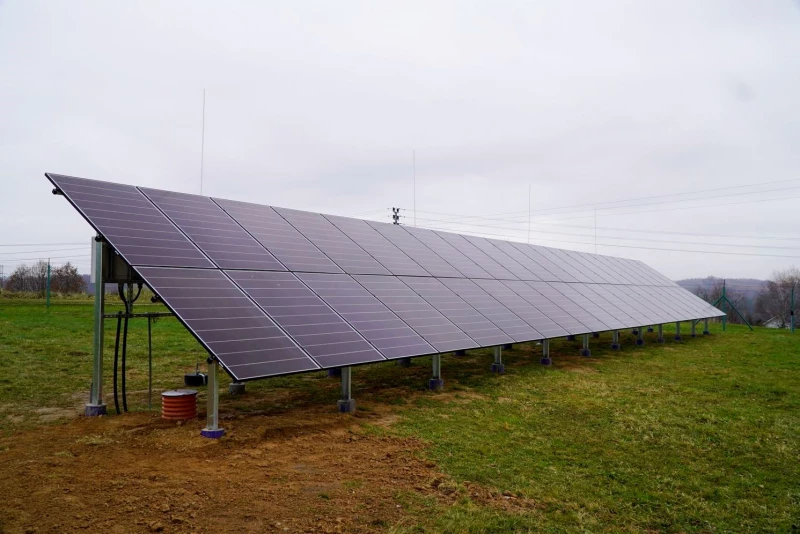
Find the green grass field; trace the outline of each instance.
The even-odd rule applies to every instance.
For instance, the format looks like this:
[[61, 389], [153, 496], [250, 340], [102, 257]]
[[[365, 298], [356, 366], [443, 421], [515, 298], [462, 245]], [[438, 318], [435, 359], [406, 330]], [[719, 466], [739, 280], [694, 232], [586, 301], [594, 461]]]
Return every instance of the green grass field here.
[[[465, 358], [444, 357], [445, 395], [423, 393], [431, 359], [421, 358], [406, 370], [391, 363], [359, 368], [354, 373], [354, 397], [397, 407], [399, 421], [390, 427], [367, 427], [369, 432], [414, 436], [428, 443], [427, 455], [447, 476], [457, 500], [447, 507], [413, 493], [401, 495], [410, 518], [388, 530], [404, 532], [800, 532], [800, 333], [730, 326], [726, 334], [712, 324], [712, 335], [699, 337], [678, 342], [657, 345], [651, 333], [644, 347], [636, 347], [629, 332], [622, 335], [623, 351], [611, 352], [609, 335], [592, 341], [592, 359], [577, 357], [578, 342], [552, 342], [553, 367], [539, 366], [539, 348], [532, 344], [519, 345], [504, 354], [507, 374], [497, 377], [488, 372], [489, 351], [473, 351]], [[46, 313], [42, 301], [0, 300], [0, 426], [5, 436], [52, 421], [48, 414], [77, 413], [87, 398], [91, 373], [91, 302], [59, 301]], [[155, 393], [182, 385], [182, 375], [205, 357], [200, 347], [175, 319], [165, 318], [153, 325]], [[268, 390], [286, 390], [297, 403], [336, 403], [337, 383], [314, 373], [248, 384], [252, 397]], [[129, 382], [131, 410], [146, 409], [146, 321], [133, 321], [130, 335]], [[474, 484], [506, 496], [509, 501], [532, 505], [503, 508], [481, 506], [470, 491]], [[110, 401], [114, 322], [106, 323], [106, 402]], [[237, 410], [237, 402], [227, 397], [223, 410]], [[264, 408], [252, 403], [240, 406], [242, 411]], [[140, 306], [138, 311], [162, 309], [157, 306]]]

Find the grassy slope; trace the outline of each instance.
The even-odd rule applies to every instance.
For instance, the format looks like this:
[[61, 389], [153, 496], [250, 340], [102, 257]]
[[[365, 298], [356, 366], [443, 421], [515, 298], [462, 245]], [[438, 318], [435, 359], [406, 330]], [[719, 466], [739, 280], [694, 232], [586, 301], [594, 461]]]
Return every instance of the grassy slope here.
[[[449, 396], [425, 395], [400, 408], [403, 418], [390, 432], [413, 435], [430, 442], [429, 454], [449, 476], [459, 498], [454, 506], [443, 507], [406, 494], [410, 517], [397, 531], [498, 532], [521, 531], [646, 531], [691, 532], [792, 531], [792, 524], [800, 524], [800, 334], [761, 329], [754, 333], [732, 326], [727, 333], [658, 347], [648, 333], [648, 346], [636, 348], [630, 335], [625, 335], [623, 353], [607, 352], [608, 338], [592, 341], [593, 359], [576, 357], [577, 343], [553, 342], [554, 367], [546, 369], [530, 362], [539, 355], [530, 344], [506, 353], [507, 375], [500, 377], [488, 374], [489, 351], [475, 351], [465, 358], [444, 358], [443, 369]], [[59, 302], [46, 314], [41, 302], [0, 300], [0, 407], [0, 427], [6, 434], [38, 422], [35, 416], [43, 406], [75, 410], [85, 399], [91, 372], [91, 303]], [[181, 375], [203, 357], [200, 348], [174, 319], [162, 319], [153, 327], [155, 392], [181, 385]], [[378, 402], [399, 404], [423, 386], [429, 360], [422, 359], [404, 371], [390, 364], [358, 368], [354, 393]], [[330, 402], [337, 396], [334, 381], [319, 381], [319, 373], [252, 383], [249, 391], [280, 388], [301, 392], [306, 402]], [[132, 409], [143, 409], [146, 384], [146, 321], [132, 322], [129, 373]], [[535, 505], [523, 513], [478, 505], [471, 497], [469, 487], [474, 482]], [[113, 323], [107, 325], [106, 348], [113, 352]], [[105, 388], [110, 401], [110, 366], [107, 362]], [[369, 392], [376, 384], [386, 392]]]

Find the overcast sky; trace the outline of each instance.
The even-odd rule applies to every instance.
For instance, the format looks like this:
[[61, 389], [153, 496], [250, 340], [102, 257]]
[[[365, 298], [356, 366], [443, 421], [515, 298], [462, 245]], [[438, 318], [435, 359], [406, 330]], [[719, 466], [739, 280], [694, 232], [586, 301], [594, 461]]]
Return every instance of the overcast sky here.
[[[52, 196], [44, 171], [199, 194], [203, 88], [206, 92], [204, 194], [305, 210], [389, 220], [389, 206], [403, 207], [404, 224], [414, 224], [413, 150], [416, 154], [416, 224], [527, 241], [529, 190], [532, 207], [530, 242], [594, 252], [596, 206], [597, 252], [643, 260], [674, 279], [697, 276], [766, 277], [774, 270], [800, 264], [800, 3], [787, 0], [692, 1], [384, 2], [70, 2], [0, 1], [0, 244], [38, 244], [30, 247], [0, 247], [0, 262], [7, 274], [20, 260], [49, 256], [88, 269], [91, 229], [63, 198]], [[656, 249], [703, 250], [753, 255], [701, 254]]]

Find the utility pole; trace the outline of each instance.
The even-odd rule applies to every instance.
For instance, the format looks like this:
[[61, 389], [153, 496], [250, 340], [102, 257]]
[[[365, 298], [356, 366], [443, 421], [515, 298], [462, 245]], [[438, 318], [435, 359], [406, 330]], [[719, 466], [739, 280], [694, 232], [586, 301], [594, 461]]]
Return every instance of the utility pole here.
[[393, 224], [396, 225], [400, 225], [399, 221], [400, 217], [399, 212], [400, 212], [400, 208], [394, 208], [393, 206], [392, 211], [392, 216]]

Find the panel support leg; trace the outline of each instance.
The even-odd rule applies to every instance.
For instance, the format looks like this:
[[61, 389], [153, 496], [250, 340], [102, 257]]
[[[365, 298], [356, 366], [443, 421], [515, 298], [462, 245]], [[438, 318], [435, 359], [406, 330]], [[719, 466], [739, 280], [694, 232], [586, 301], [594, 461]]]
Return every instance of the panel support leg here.
[[643, 346], [644, 344], [644, 333], [645, 327], [640, 327], [642, 328], [637, 329], [637, 338], [636, 342], [637, 346]]
[[355, 413], [355, 401], [352, 397], [351, 392], [351, 374], [352, 368], [348, 366], [341, 368], [341, 399], [337, 402], [338, 411], [341, 413]]
[[494, 361], [491, 367], [492, 372], [500, 374], [504, 373], [504, 366], [502, 362], [502, 347], [497, 345], [494, 349]]
[[592, 356], [589, 347], [589, 334], [583, 334], [583, 341], [582, 339], [583, 344], [582, 348], [580, 352], [581, 356], [588, 357]]
[[697, 337], [696, 328], [696, 323], [693, 321], [691, 321], [690, 324], [690, 334], [691, 338], [693, 338]]
[[229, 385], [228, 391], [230, 395], [244, 395], [246, 392], [246, 383], [244, 382], [232, 381]]
[[611, 349], [614, 350], [620, 350], [621, 347], [619, 341], [619, 332], [618, 330], [614, 330], [613, 332], [612, 330], [612, 340]]
[[682, 340], [681, 331], [681, 323], [676, 321], [675, 325], [676, 331], [675, 336], [675, 340], [680, 341]]
[[224, 434], [224, 429], [219, 428], [219, 390], [218, 375], [219, 365], [217, 361], [213, 360], [208, 366], [207, 399], [207, 423], [205, 428], [201, 432], [201, 436], [208, 438], [216, 439], [221, 438]]
[[443, 389], [443, 380], [441, 377], [441, 354], [436, 354], [432, 356], [432, 378], [429, 380], [428, 389], [434, 391], [439, 391]]
[[552, 361], [550, 357], [550, 353], [549, 340], [545, 338], [542, 342], [542, 357], [540, 361], [541, 365], [551, 365]]
[[709, 320], [710, 319], [706, 318], [704, 320], [704, 326], [703, 335], [710, 335], [709, 326]]
[[95, 272], [94, 319], [93, 362], [92, 383], [89, 403], [85, 405], [85, 416], [100, 416], [106, 414], [106, 406], [103, 402], [102, 387], [103, 374], [104, 322], [104, 307], [105, 285], [103, 281], [103, 255], [104, 243], [96, 240], [94, 244], [95, 260], [94, 266]]
[[658, 337], [657, 342], [660, 343], [665, 343], [665, 340], [663, 334], [663, 324], [659, 324], [658, 327]]

